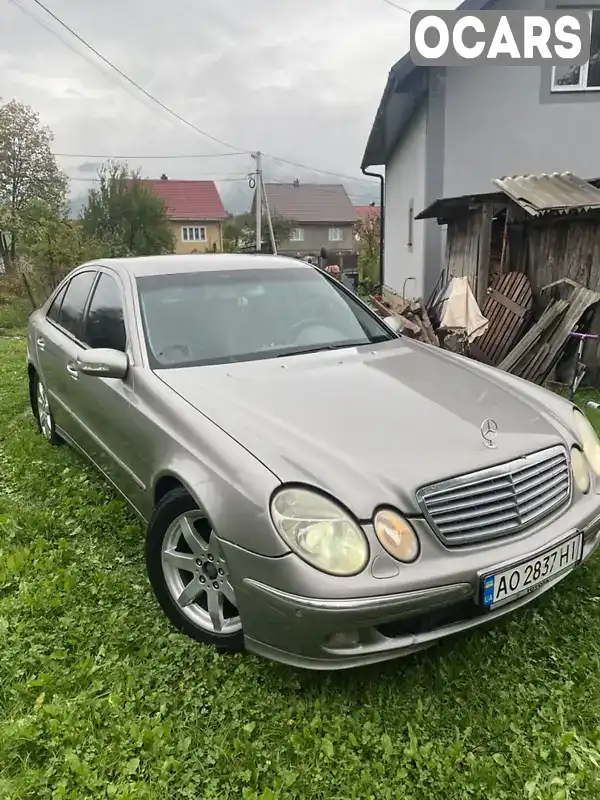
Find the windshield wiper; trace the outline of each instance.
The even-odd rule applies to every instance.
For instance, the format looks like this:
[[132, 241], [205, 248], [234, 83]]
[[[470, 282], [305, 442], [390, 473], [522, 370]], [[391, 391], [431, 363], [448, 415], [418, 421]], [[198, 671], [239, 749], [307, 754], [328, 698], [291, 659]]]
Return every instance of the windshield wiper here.
[[372, 343], [368, 341], [366, 342], [361, 341], [359, 342], [349, 342], [331, 345], [323, 345], [292, 350], [277, 354], [277, 358], [279, 358], [301, 354], [307, 354], [341, 349], [368, 345]]

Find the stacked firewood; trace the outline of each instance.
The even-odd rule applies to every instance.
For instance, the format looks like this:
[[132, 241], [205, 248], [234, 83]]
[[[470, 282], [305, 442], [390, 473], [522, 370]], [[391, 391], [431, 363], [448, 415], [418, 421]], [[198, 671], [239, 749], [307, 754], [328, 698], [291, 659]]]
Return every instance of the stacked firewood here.
[[384, 287], [381, 292], [370, 297], [370, 302], [375, 311], [382, 317], [392, 316], [401, 318], [403, 326], [403, 333], [409, 337], [437, 346], [440, 344], [438, 337], [434, 331], [429, 315], [421, 300], [407, 300], [388, 287]]

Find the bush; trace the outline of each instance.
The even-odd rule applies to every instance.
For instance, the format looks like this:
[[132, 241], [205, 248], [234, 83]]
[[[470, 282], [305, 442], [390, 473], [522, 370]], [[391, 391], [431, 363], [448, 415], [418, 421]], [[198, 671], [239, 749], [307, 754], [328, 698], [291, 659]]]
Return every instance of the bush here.
[[28, 318], [33, 309], [24, 283], [21, 277], [16, 275], [0, 276], [0, 333], [7, 333], [19, 331], [26, 327]]

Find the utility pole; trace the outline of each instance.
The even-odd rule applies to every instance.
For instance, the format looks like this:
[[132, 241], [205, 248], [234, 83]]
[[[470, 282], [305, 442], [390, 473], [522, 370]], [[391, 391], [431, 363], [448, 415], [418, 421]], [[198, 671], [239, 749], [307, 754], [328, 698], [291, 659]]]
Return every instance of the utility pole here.
[[261, 152], [259, 151], [251, 155], [256, 161], [256, 176], [255, 199], [256, 225], [256, 251], [260, 253], [262, 248], [262, 170]]
[[272, 221], [266, 190], [263, 181], [261, 181], [262, 188], [264, 199], [266, 213], [269, 230], [272, 251], [273, 255], [277, 255], [277, 250]]

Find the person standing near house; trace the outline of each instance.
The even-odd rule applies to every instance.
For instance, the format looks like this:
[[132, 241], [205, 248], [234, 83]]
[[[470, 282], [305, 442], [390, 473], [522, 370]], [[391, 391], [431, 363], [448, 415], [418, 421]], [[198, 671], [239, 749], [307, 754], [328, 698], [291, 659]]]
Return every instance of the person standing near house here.
[[329, 264], [324, 270], [337, 280], [340, 281], [341, 279], [341, 274], [339, 266], [336, 264]]

